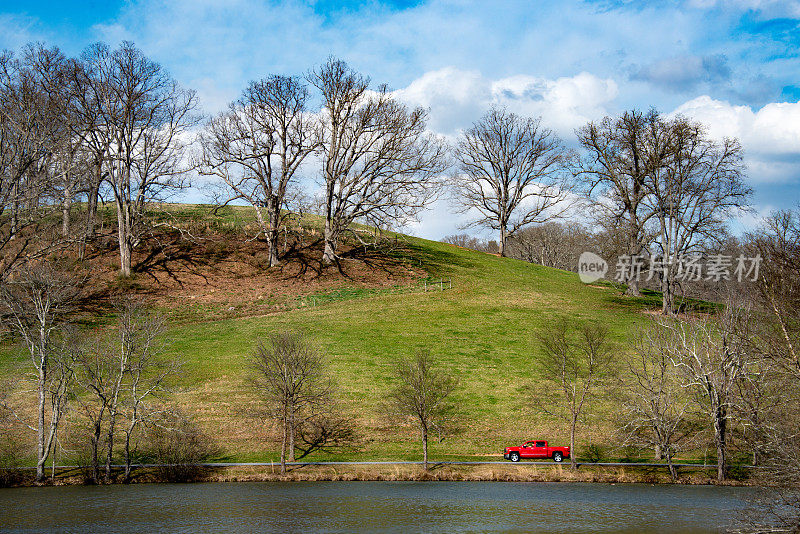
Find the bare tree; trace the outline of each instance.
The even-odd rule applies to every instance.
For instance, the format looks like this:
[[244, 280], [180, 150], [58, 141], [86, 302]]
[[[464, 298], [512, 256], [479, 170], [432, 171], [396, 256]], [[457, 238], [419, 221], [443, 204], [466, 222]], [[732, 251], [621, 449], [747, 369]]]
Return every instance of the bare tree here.
[[592, 249], [595, 241], [594, 237], [581, 224], [552, 222], [532, 226], [519, 231], [517, 235], [509, 238], [507, 246], [508, 256], [533, 263], [565, 270], [576, 271], [578, 267], [578, 260], [582, 252]]
[[259, 344], [252, 359], [254, 378], [252, 384], [256, 392], [264, 403], [269, 417], [278, 422], [281, 428], [281, 474], [286, 473], [286, 461], [294, 461], [295, 438], [296, 430], [300, 424], [319, 413], [320, 407], [329, 406], [332, 397], [333, 385], [324, 370], [322, 358], [300, 335], [284, 333], [271, 335], [268, 344]]
[[729, 425], [731, 413], [734, 406], [737, 383], [740, 379], [750, 357], [747, 350], [750, 333], [749, 311], [729, 305], [723, 313], [714, 319], [663, 319], [659, 323], [666, 331], [669, 339], [662, 348], [683, 376], [683, 386], [690, 390], [712, 426], [717, 456], [717, 479], [721, 481], [727, 477], [728, 459]]
[[499, 250], [501, 256], [505, 256], [507, 239], [525, 226], [550, 220], [561, 216], [571, 204], [568, 195], [570, 187], [568, 180], [571, 155], [562, 142], [552, 131], [541, 125], [541, 120], [522, 117], [500, 108], [493, 108], [460, 136], [454, 151], [458, 167], [452, 179], [456, 205], [465, 213], [476, 211], [480, 214], [467, 225], [486, 227], [499, 232]]
[[296, 78], [274, 75], [262, 80], [252, 82], [237, 101], [229, 105], [229, 110], [208, 121], [205, 131], [200, 137], [202, 152], [198, 164], [200, 174], [219, 176], [232, 193], [226, 201], [245, 200], [253, 207], [259, 226], [267, 241], [270, 267], [278, 264], [277, 242], [281, 222], [285, 215], [288, 188], [295, 179], [299, 168], [306, 158], [317, 146], [316, 126], [307, 110], [308, 90]]
[[147, 203], [164, 199], [166, 195], [184, 186], [184, 150], [187, 144], [188, 130], [197, 123], [197, 117], [192, 114], [197, 100], [193, 92], [182, 89], [161, 66], [146, 58], [131, 42], [124, 42], [118, 50], [108, 53], [98, 49], [93, 59], [92, 84], [103, 98], [92, 98], [88, 104], [95, 106], [92, 111], [100, 133], [106, 137], [95, 149], [96, 156], [107, 147], [106, 162], [107, 180], [113, 193], [117, 213], [121, 276], [131, 276], [131, 252], [139, 242], [145, 229]]
[[766, 219], [759, 230], [748, 236], [751, 253], [761, 257], [761, 270], [757, 285], [756, 301], [768, 320], [763, 323], [764, 328], [760, 330], [759, 340], [762, 351], [774, 364], [795, 381], [800, 381], [800, 308], [800, 227], [800, 209], [776, 212]]
[[586, 323], [577, 328], [577, 335], [570, 334], [576, 327], [562, 320], [545, 334], [538, 335], [542, 351], [540, 362], [545, 381], [538, 387], [533, 388], [533, 402], [537, 408], [547, 414], [565, 421], [569, 426], [571, 467], [576, 469], [575, 440], [578, 426], [593, 399], [594, 395], [603, 382], [610, 368], [613, 352], [608, 340], [607, 330], [603, 327]]
[[750, 342], [751, 357], [745, 366], [736, 385], [735, 399], [733, 403], [733, 412], [735, 417], [742, 426], [742, 436], [745, 443], [750, 447], [752, 455], [751, 465], [759, 466], [772, 456], [771, 446], [777, 434], [776, 430], [781, 427], [790, 428], [793, 421], [788, 421], [782, 416], [776, 419], [775, 414], [783, 414], [790, 403], [795, 405], [796, 401], [790, 393], [796, 388], [791, 379], [760, 350], [763, 337], [755, 334]]
[[674, 313], [675, 284], [681, 258], [695, 251], [704, 240], [714, 240], [718, 238], [726, 222], [734, 213], [745, 208], [752, 192], [743, 182], [744, 169], [741, 146], [737, 139], [725, 139], [721, 142], [711, 141], [702, 125], [680, 117], [668, 122], [669, 146], [668, 158], [659, 166], [654, 168], [648, 184], [647, 202], [656, 222], [655, 250], [654, 255], [660, 260], [650, 268], [661, 276], [662, 311], [665, 315]]
[[[626, 254], [637, 257], [647, 250], [650, 239], [647, 225], [653, 214], [645, 202], [648, 191], [648, 183], [655, 169], [661, 166], [668, 153], [668, 136], [664, 133], [663, 122], [653, 109], [646, 114], [633, 109], [616, 118], [607, 117], [598, 123], [591, 122], [577, 131], [578, 140], [585, 153], [576, 175], [583, 180], [586, 195], [592, 202], [599, 215], [599, 219], [609, 226], [622, 226], [627, 239]], [[624, 274], [628, 295], [640, 295], [638, 278], [632, 271]]]
[[[58, 342], [67, 323], [67, 315], [72, 309], [77, 293], [77, 283], [46, 265], [21, 269], [1, 287], [4, 324], [15, 331], [23, 341], [31, 360], [35, 373], [37, 404], [37, 421], [35, 425], [27, 425], [37, 432], [37, 481], [43, 480], [46, 461], [51, 453], [73, 374], [71, 362], [63, 344]], [[47, 420], [48, 408], [51, 408], [49, 425]]]
[[376, 91], [369, 91], [370, 80], [359, 74], [342, 61], [331, 57], [326, 63], [308, 75], [309, 82], [320, 91], [323, 103], [321, 114], [321, 144], [325, 205], [325, 218], [323, 263], [331, 263], [336, 259], [338, 242], [342, 234], [350, 229], [353, 222], [359, 221], [378, 227], [398, 227], [411, 221], [434, 197], [435, 177], [447, 167], [446, 152], [443, 144], [425, 129], [427, 113], [420, 108], [410, 110], [393, 98], [384, 85]]
[[63, 57], [57, 49], [46, 49], [40, 46], [28, 46], [18, 60], [9, 52], [0, 53], [0, 210], [4, 215], [0, 223], [0, 280], [18, 265], [51, 252], [59, 242], [52, 216], [58, 207], [52, 200], [56, 194], [51, 173], [54, 154], [65, 140], [64, 133], [65, 105], [61, 80], [61, 65]]
[[112, 464], [116, 435], [121, 424], [124, 437], [125, 480], [129, 481], [133, 434], [149, 414], [147, 407], [148, 401], [162, 390], [165, 381], [178, 365], [175, 361], [163, 361], [159, 356], [162, 348], [160, 340], [165, 328], [164, 321], [147, 313], [140, 302], [127, 299], [118, 304], [119, 324], [116, 330], [96, 340], [90, 350], [84, 351], [80, 363], [78, 380], [89, 395], [80, 400], [84, 412], [91, 424], [92, 468], [94, 481], [99, 483], [101, 449], [104, 445], [104, 481], [112, 482]]
[[[124, 482], [130, 482], [132, 459], [136, 449], [137, 434], [146, 423], [161, 411], [153, 405], [153, 401], [166, 391], [167, 382], [179, 369], [180, 363], [176, 358], [168, 359], [163, 357], [164, 346], [163, 337], [167, 325], [161, 317], [147, 311], [141, 301], [127, 300], [118, 305], [121, 312], [119, 330], [120, 357], [126, 360], [126, 373], [124, 391], [120, 400], [121, 412], [123, 419], [122, 431], [124, 435], [123, 449], [124, 471]], [[106, 461], [106, 473], [110, 472], [111, 455], [113, 450], [110, 439]], [[109, 428], [109, 439], [113, 437], [113, 428]]]
[[759, 228], [747, 236], [746, 247], [751, 255], [759, 254], [763, 260], [753, 299], [756, 305], [754, 317], [755, 326], [750, 347], [757, 359], [749, 363], [740, 382], [742, 389], [737, 400], [737, 412], [749, 427], [753, 449], [767, 484], [775, 489], [753, 503], [752, 513], [746, 517], [744, 532], [796, 532], [800, 519], [800, 418], [800, 362], [797, 348], [800, 344], [800, 211], [796, 210], [776, 212], [767, 217]]
[[390, 410], [395, 414], [402, 417], [412, 417], [419, 426], [423, 456], [424, 470], [428, 470], [428, 437], [431, 430], [445, 431], [455, 412], [454, 406], [447, 401], [457, 386], [457, 380], [450, 372], [438, 368], [428, 351], [418, 351], [413, 358], [402, 359], [396, 366], [395, 376], [400, 382], [389, 394]]
[[626, 360], [629, 377], [623, 387], [623, 423], [621, 430], [625, 437], [625, 443], [654, 448], [656, 459], [667, 461], [673, 481], [677, 480], [677, 473], [673, 463], [673, 458], [697, 431], [689, 420], [692, 401], [683, 390], [681, 376], [669, 356], [672, 340], [666, 331], [657, 325], [652, 325], [635, 333], [632, 353]]
[[461, 247], [483, 252], [492, 253], [492, 254], [497, 253], [498, 249], [496, 241], [493, 240], [489, 241], [483, 240], [471, 235], [462, 233], [463, 234], [458, 234], [448, 235], [441, 239], [442, 242], [447, 243]]

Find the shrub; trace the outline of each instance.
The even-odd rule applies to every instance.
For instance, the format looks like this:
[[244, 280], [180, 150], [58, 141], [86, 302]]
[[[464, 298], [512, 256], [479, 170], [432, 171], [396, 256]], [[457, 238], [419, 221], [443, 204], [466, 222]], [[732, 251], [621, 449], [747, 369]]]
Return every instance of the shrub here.
[[173, 417], [165, 418], [149, 426], [147, 438], [148, 446], [144, 454], [153, 463], [158, 465], [153, 470], [159, 480], [171, 482], [186, 482], [198, 479], [205, 470], [200, 464], [206, 461], [216, 453], [212, 440], [205, 434], [190, 420], [179, 414]]
[[590, 444], [586, 449], [584, 457], [588, 462], [599, 462], [606, 457], [604, 449], [600, 446], [595, 444]]
[[9, 487], [21, 484], [25, 478], [25, 474], [24, 470], [19, 468], [24, 464], [23, 459], [20, 453], [20, 444], [14, 439], [4, 434], [0, 434], [0, 487]]

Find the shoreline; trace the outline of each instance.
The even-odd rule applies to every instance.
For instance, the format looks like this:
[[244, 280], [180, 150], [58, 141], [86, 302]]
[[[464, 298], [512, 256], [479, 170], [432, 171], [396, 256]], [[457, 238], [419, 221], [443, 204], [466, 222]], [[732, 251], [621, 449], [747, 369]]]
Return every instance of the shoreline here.
[[[630, 464], [609, 466], [584, 464], [574, 471], [566, 464], [525, 463], [519, 464], [445, 464], [430, 462], [427, 472], [422, 469], [421, 462], [365, 464], [325, 464], [308, 462], [287, 465], [287, 474], [280, 474], [280, 464], [236, 465], [217, 464], [197, 465], [154, 466], [140, 467], [135, 470], [131, 484], [152, 483], [257, 482], [435, 481], [495, 482], [569, 482], [626, 484], [630, 483], [676, 485], [764, 486], [757, 476], [718, 482], [715, 477], [716, 466], [685, 464], [678, 468], [678, 481], [672, 481], [665, 467]], [[82, 485], [93, 485], [84, 469], [76, 467], [57, 468], [54, 482], [49, 477], [41, 485], [35, 482], [29, 468], [25, 469], [17, 480], [9, 481], [3, 487], [69, 486]], [[112, 484], [124, 484], [119, 476]]]

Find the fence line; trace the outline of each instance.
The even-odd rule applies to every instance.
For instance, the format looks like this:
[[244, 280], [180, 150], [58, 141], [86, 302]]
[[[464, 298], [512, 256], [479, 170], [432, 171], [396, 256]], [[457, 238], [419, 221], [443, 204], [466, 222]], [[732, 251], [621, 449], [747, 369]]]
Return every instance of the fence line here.
[[438, 281], [433, 281], [433, 280], [429, 283], [426, 278], [423, 282], [423, 287], [424, 291], [429, 291], [429, 284], [431, 289], [436, 290], [438, 285], [440, 287], [437, 288], [443, 291], [446, 289], [452, 289], [452, 279], [441, 279]]

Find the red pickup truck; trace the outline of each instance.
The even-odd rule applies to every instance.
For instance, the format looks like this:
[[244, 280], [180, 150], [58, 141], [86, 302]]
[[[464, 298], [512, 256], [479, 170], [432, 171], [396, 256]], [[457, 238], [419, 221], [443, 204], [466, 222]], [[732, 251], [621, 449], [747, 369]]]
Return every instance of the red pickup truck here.
[[516, 463], [521, 459], [529, 458], [533, 459], [538, 458], [551, 458], [556, 462], [560, 462], [564, 459], [570, 457], [570, 447], [549, 447], [547, 441], [536, 440], [525, 442], [522, 446], [516, 447], [507, 447], [504, 451], [504, 458]]

